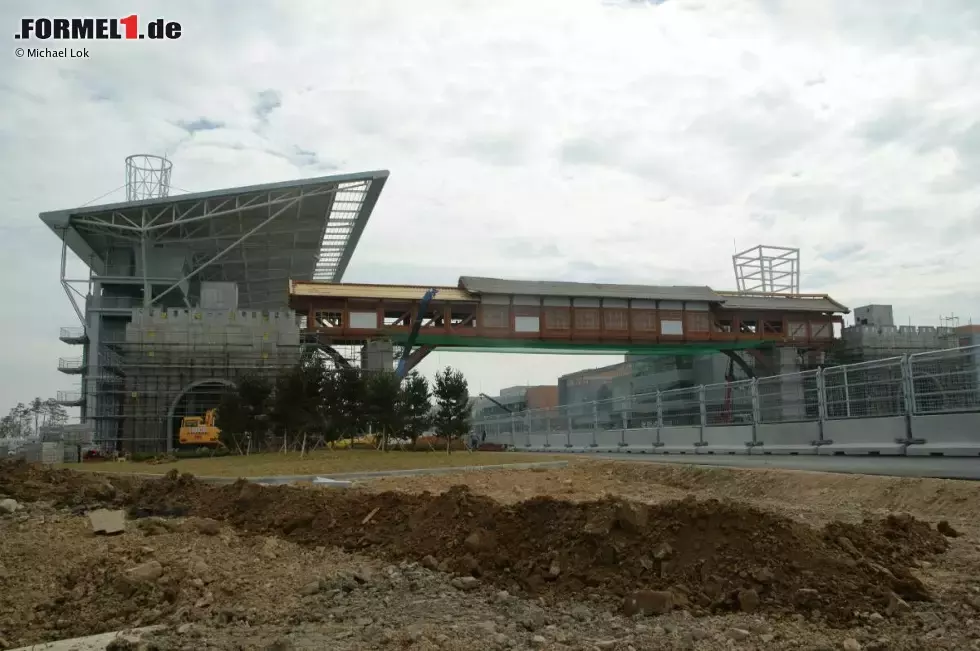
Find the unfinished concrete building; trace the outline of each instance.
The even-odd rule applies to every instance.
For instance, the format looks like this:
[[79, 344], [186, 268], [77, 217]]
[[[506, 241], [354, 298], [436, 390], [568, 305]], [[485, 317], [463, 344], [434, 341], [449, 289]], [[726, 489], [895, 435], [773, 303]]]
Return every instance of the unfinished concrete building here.
[[[201, 415], [218, 404], [223, 394], [246, 374], [255, 373], [272, 379], [301, 357], [300, 321], [288, 306], [289, 279], [340, 281], [388, 176], [385, 170], [169, 196], [170, 162], [152, 155], [127, 158], [127, 202], [41, 213], [40, 218], [62, 241], [61, 281], [82, 324], [61, 329], [61, 341], [81, 348], [81, 355], [60, 358], [58, 369], [79, 379], [78, 388], [58, 393], [60, 403], [80, 409], [81, 421], [94, 429], [94, 442], [102, 448], [124, 452], [162, 452], [172, 450], [182, 416]], [[70, 251], [88, 268], [88, 277], [78, 278], [68, 272]]]
[[842, 363], [851, 363], [896, 357], [903, 355], [951, 348], [958, 345], [957, 328], [946, 326], [936, 326], [896, 325], [893, 316], [893, 309], [891, 305], [868, 305], [854, 308], [855, 325], [844, 328], [839, 348], [836, 352], [835, 361]]

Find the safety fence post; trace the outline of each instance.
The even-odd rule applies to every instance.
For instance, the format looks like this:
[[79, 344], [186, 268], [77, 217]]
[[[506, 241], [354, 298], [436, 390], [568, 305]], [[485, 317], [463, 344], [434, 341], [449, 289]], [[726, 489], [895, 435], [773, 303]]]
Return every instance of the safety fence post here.
[[908, 354], [903, 354], [900, 362], [901, 376], [902, 380], [901, 382], [903, 398], [903, 409], [905, 413], [906, 433], [906, 438], [910, 444], [918, 443], [924, 445], [925, 439], [916, 439], [913, 429], [913, 414], [915, 414], [917, 407], [916, 402], [915, 387], [913, 375], [912, 362]]
[[818, 413], [819, 435], [820, 440], [824, 440], [824, 427], [827, 416], [827, 405], [825, 380], [822, 368], [817, 369], [816, 378], [818, 406]]

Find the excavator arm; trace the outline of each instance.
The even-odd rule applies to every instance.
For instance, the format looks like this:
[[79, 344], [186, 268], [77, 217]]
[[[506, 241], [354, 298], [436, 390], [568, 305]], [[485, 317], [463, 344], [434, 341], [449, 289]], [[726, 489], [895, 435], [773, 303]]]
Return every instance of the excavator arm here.
[[513, 410], [504, 405], [495, 399], [491, 397], [484, 393], [478, 394], [501, 408], [505, 411], [509, 413], [513, 413]]

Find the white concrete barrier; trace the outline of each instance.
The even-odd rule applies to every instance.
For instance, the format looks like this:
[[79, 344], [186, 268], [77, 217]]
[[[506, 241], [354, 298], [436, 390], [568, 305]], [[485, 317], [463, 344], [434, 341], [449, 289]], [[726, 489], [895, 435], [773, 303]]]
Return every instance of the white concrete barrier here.
[[817, 444], [820, 438], [820, 424], [815, 421], [803, 421], [804, 422], [769, 423], [757, 425], [755, 437], [756, 445], [751, 450], [751, 454], [781, 454], [790, 455], [817, 454]]
[[553, 431], [547, 434], [548, 451], [555, 452], [565, 452], [568, 444], [568, 434], [564, 431]]
[[485, 442], [488, 443], [512, 446], [513, 444], [513, 439], [511, 433], [507, 432], [503, 432], [489, 431], [486, 436]]
[[911, 417], [911, 428], [913, 444], [909, 445], [905, 453], [910, 456], [980, 456], [980, 413], [955, 413], [947, 414], [915, 415]]
[[586, 431], [574, 431], [568, 434], [568, 438], [570, 447], [569, 450], [575, 452], [587, 452], [593, 450], [595, 441], [594, 433], [591, 429]]
[[704, 428], [701, 433], [701, 445], [697, 447], [697, 454], [748, 454], [753, 441], [753, 427], [749, 425], [728, 425], [726, 426], [709, 426]]
[[655, 453], [662, 454], [696, 454], [698, 444], [701, 440], [701, 426], [682, 426], [680, 427], [664, 427], [659, 430], [659, 446], [655, 449]]
[[548, 440], [547, 433], [543, 432], [536, 432], [528, 435], [529, 444], [528, 449], [532, 451], [546, 451]]
[[593, 451], [605, 453], [615, 453], [622, 452], [623, 430], [618, 429], [612, 430], [601, 430], [596, 432], [595, 436], [596, 446]]
[[904, 455], [909, 442], [907, 423], [905, 416], [886, 417], [825, 420], [823, 431], [824, 444], [819, 446], [817, 452], [822, 455]]
[[624, 431], [623, 438], [625, 445], [622, 451], [633, 454], [650, 454], [654, 453], [658, 444], [658, 436], [656, 428], [640, 428], [636, 429], [628, 429]]

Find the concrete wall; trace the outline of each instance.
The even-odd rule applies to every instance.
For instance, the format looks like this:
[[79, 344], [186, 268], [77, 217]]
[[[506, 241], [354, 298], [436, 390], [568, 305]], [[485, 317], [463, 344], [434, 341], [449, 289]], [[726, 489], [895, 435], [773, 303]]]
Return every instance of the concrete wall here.
[[870, 358], [892, 355], [896, 356], [954, 347], [958, 345], [952, 328], [925, 326], [885, 326], [859, 325], [845, 328], [842, 332], [842, 345], [844, 350], [859, 356]]
[[622, 429], [526, 431], [520, 429], [512, 433], [509, 428], [500, 427], [487, 430], [486, 442], [507, 444], [534, 451], [554, 451], [557, 447], [573, 452], [616, 452], [636, 454], [672, 454], [715, 455], [741, 454], [762, 455], [846, 455], [947, 456], [980, 457], [980, 412], [913, 416], [909, 419], [900, 416], [750, 425], [653, 427]]
[[[130, 322], [125, 327], [125, 346], [103, 346], [100, 353], [103, 378], [99, 381], [97, 442], [108, 447], [118, 447], [123, 452], [160, 452], [170, 448], [175, 421], [185, 414], [178, 412], [173, 422], [168, 416], [175, 403], [192, 387], [208, 387], [213, 402], [226, 385], [235, 383], [248, 374], [259, 373], [275, 379], [283, 368], [296, 364], [300, 357], [300, 328], [293, 310], [278, 311], [138, 308], [133, 310]], [[191, 403], [188, 408], [198, 415], [217, 404]], [[217, 300], [229, 300], [228, 295]]]
[[234, 310], [176, 309], [139, 308], [133, 310], [131, 320], [125, 327], [126, 343], [180, 346], [225, 346], [248, 347], [254, 350], [265, 350], [277, 346], [299, 346], [300, 329], [295, 312], [291, 310], [265, 311], [238, 309]]
[[373, 371], [394, 371], [394, 361], [393, 346], [390, 341], [376, 340], [372, 340], [367, 342], [361, 349], [361, 365], [364, 370]]
[[199, 305], [202, 310], [236, 310], [238, 307], [238, 284], [229, 282], [215, 282], [205, 281], [200, 283], [200, 300]]

